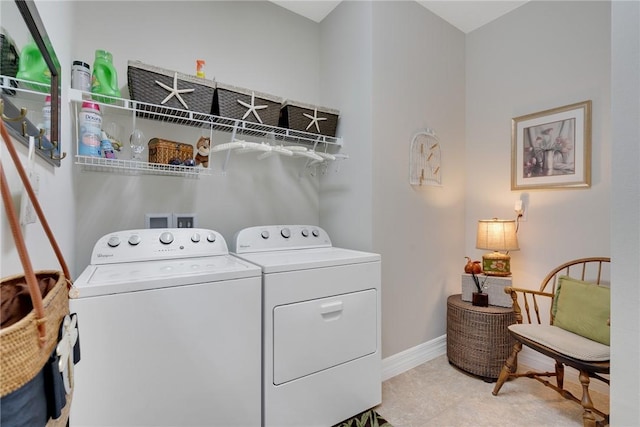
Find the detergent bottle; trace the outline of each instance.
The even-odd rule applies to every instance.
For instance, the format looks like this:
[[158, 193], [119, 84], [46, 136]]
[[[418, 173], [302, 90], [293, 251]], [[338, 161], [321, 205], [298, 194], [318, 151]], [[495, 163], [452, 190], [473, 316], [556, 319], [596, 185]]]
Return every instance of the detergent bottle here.
[[115, 97], [120, 97], [120, 92], [118, 82], [117, 73], [113, 64], [112, 54], [104, 50], [96, 50], [95, 55], [91, 85], [92, 98], [98, 102], [107, 103], [113, 103], [116, 101], [110, 98], [99, 96], [100, 95], [107, 95]]
[[[46, 85], [50, 85], [51, 81], [51, 73], [35, 41], [30, 40], [20, 53], [18, 68], [16, 78]], [[23, 83], [30, 89], [45, 93], [49, 92], [49, 87], [37, 84], [33, 84]]]
[[79, 126], [78, 155], [82, 156], [101, 157], [101, 149], [102, 125], [102, 116], [98, 104], [88, 101], [84, 101], [78, 118]]

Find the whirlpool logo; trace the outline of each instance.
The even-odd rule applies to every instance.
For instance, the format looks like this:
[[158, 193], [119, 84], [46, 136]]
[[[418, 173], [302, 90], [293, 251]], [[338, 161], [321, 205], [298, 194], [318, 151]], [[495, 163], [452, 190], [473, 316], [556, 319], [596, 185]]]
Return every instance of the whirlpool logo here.
[[96, 256], [99, 258], [107, 258], [115, 256], [112, 254], [107, 254], [99, 253]]

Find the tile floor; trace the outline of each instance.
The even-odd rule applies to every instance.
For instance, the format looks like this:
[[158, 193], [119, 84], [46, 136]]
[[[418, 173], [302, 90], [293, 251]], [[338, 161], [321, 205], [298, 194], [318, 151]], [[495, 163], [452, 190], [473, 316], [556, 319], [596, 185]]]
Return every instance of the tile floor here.
[[[395, 427], [446, 427], [517, 426], [521, 427], [562, 426], [582, 426], [582, 407], [576, 403], [563, 398], [556, 392], [537, 381], [526, 378], [520, 378], [506, 382], [497, 397], [491, 394], [495, 383], [489, 383], [461, 371], [449, 364], [445, 354], [384, 382], [382, 390], [382, 403], [375, 410]], [[596, 408], [608, 413], [610, 396], [591, 391], [591, 396]], [[565, 377], [565, 385], [576, 397], [581, 398], [580, 386], [568, 382], [569, 372]], [[522, 365], [519, 369], [528, 369]]]

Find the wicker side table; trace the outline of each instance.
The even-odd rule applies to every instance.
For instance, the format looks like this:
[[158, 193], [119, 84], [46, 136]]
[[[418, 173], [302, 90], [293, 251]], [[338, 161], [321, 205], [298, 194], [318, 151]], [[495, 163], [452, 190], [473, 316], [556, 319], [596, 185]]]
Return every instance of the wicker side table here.
[[447, 356], [451, 364], [467, 372], [481, 377], [486, 381], [495, 381], [498, 377], [506, 359], [509, 355], [515, 342], [509, 335], [507, 326], [516, 323], [514, 309], [494, 306], [484, 307], [473, 306], [470, 302], [462, 301], [461, 294], [448, 296], [447, 305]]

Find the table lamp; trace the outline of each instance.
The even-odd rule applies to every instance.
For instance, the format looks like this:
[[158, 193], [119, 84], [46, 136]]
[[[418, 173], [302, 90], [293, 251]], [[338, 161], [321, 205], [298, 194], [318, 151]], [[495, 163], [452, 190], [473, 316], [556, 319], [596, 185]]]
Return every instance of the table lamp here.
[[[478, 220], [476, 248], [494, 251], [483, 255], [482, 265], [484, 274], [498, 276], [510, 276], [510, 258], [508, 251], [515, 250], [519, 250], [516, 231], [516, 220], [500, 220], [496, 218], [489, 220]], [[507, 251], [505, 254], [498, 251]]]

